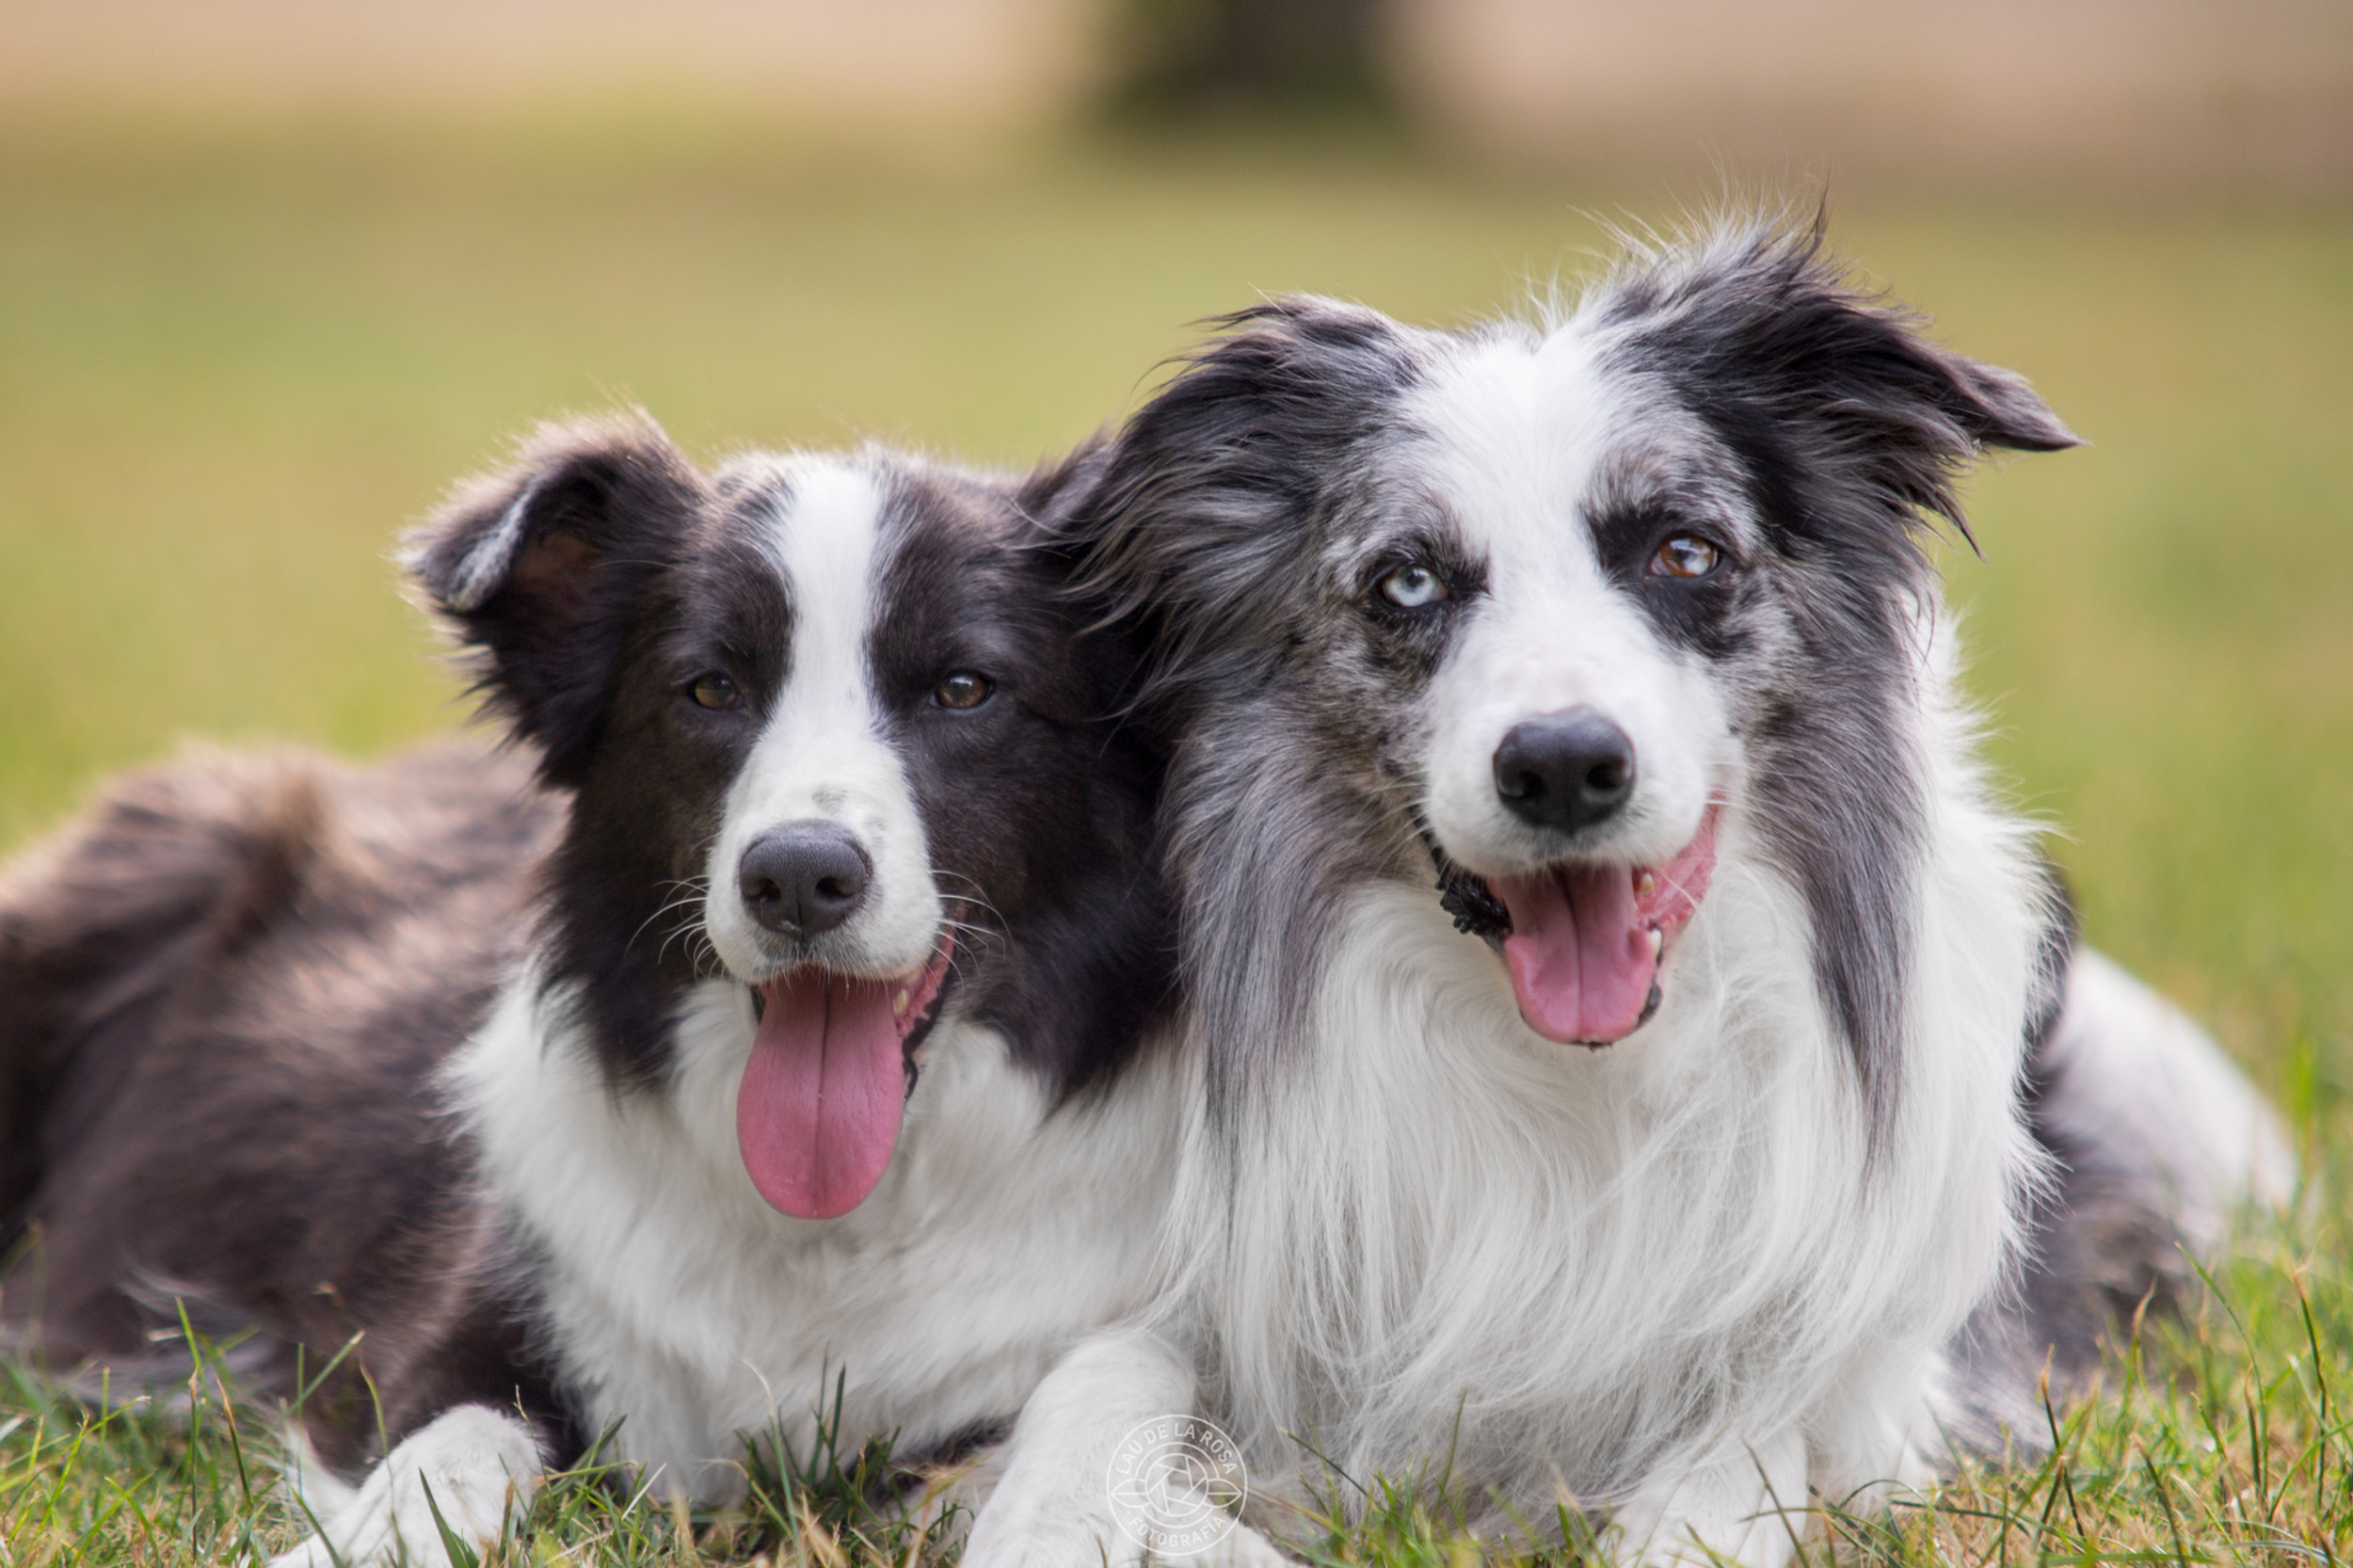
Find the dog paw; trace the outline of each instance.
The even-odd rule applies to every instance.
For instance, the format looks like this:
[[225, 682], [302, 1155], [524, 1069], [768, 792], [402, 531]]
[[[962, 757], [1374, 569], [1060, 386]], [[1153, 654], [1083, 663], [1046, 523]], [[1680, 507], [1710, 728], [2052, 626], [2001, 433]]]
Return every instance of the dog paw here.
[[1239, 1523], [1215, 1542], [1176, 1554], [1153, 1551], [1105, 1521], [1069, 1518], [1056, 1526], [1038, 1522], [1027, 1528], [977, 1534], [964, 1560], [965, 1568], [1297, 1568], [1297, 1563], [1257, 1530]]
[[448, 1545], [451, 1539], [478, 1553], [501, 1537], [510, 1517], [526, 1508], [539, 1479], [542, 1462], [536, 1437], [521, 1420], [478, 1404], [451, 1410], [400, 1443], [368, 1478], [356, 1497], [331, 1518], [318, 1521], [320, 1532], [272, 1561], [271, 1568], [456, 1568]]
[[1180, 1560], [1189, 1568], [1296, 1568], [1296, 1560], [1286, 1555], [1266, 1537], [1246, 1525], [1238, 1524], [1223, 1540]]

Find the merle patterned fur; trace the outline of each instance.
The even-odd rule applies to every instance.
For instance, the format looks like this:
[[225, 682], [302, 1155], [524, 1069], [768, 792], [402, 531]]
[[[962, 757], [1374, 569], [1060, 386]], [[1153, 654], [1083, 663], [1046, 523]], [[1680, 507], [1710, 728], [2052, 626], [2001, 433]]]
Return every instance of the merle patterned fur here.
[[[1297, 296], [1241, 311], [1117, 436], [1096, 490], [1066, 530], [1090, 601], [1106, 619], [1137, 627], [1152, 651], [1138, 704], [1176, 740], [1166, 827], [1193, 1001], [1224, 1048], [1211, 1071], [1221, 1084], [1295, 1034], [1335, 891], [1353, 877], [1429, 875], [1407, 818], [1417, 782], [1392, 763], [1387, 727], [1443, 653], [1443, 641], [1365, 633], [1361, 584], [1324, 570], [1337, 540], [1385, 531], [1429, 502], [1388, 457], [1414, 439], [1403, 399], [1449, 342], [1334, 301]], [[1903, 311], [1857, 293], [1821, 251], [1819, 231], [1768, 232], [1694, 269], [1634, 270], [1610, 298], [1609, 368], [1702, 423], [1731, 459], [1727, 474], [1764, 522], [1770, 556], [1728, 592], [1642, 598], [1665, 638], [1719, 664], [1742, 686], [1764, 822], [1815, 920], [1817, 979], [1880, 1121], [1890, 1113], [1921, 802], [1904, 650], [1929, 570], [1923, 537], [1934, 520], [1965, 534], [1953, 482], [1982, 449], [2057, 450], [2076, 440], [2015, 376], [1939, 349]], [[1592, 519], [1596, 551], [1625, 582], [1656, 541], [1656, 497]], [[1758, 658], [1753, 631], [1769, 600], [1795, 644]], [[1454, 887], [1449, 911], [1496, 936], [1481, 906]], [[1459, 562], [1465, 601], [1476, 596], [1480, 563]]]

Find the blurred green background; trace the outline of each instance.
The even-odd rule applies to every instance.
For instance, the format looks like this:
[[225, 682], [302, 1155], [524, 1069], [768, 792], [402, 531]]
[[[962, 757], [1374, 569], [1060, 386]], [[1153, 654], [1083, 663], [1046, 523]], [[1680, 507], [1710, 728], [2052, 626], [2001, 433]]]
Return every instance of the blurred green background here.
[[[1835, 245], [1965, 351], [2024, 371], [2091, 445], [1986, 472], [1970, 490], [1984, 559], [1945, 552], [1997, 757], [2025, 806], [2059, 828], [2094, 938], [2186, 1001], [2306, 1117], [2353, 1081], [2353, 238], [2339, 63], [2279, 96], [2284, 119], [2224, 105], [2198, 156], [2118, 132], [2148, 92], [2085, 132], [2053, 109], [2042, 141], [1974, 146], [1967, 93], [1906, 107], [1819, 86], [1707, 121], [1624, 116], [1596, 129], [1477, 114], [1458, 60], [1321, 119], [1251, 112], [1144, 125], [1112, 113], [1090, 40], [1007, 45], [994, 87], [881, 70], [862, 108], [810, 89], [794, 113], [754, 89], [760, 49], [690, 51], [606, 75], [567, 54], [533, 95], [510, 92], [530, 39], [436, 74], [433, 52], [256, 30], [268, 7], [109, 10], [28, 6], [34, 47], [0, 68], [0, 850], [58, 821], [108, 772], [165, 756], [182, 737], [298, 740], [372, 755], [460, 722], [453, 687], [386, 562], [392, 534], [540, 416], [638, 401], [693, 450], [886, 438], [995, 463], [1029, 464], [1121, 415], [1207, 315], [1289, 289], [1349, 296], [1419, 323], [1464, 323], [1591, 264], [1605, 216], [1667, 223], [1731, 184], [1811, 195], [1828, 175]], [[1425, 5], [1385, 47], [1431, 52], [1446, 13]], [[805, 38], [778, 58], [804, 86], [825, 78]], [[1511, 64], [1512, 9], [1489, 0], [1482, 20]], [[101, 23], [153, 44], [106, 64]], [[413, 25], [466, 26], [428, 5]]]

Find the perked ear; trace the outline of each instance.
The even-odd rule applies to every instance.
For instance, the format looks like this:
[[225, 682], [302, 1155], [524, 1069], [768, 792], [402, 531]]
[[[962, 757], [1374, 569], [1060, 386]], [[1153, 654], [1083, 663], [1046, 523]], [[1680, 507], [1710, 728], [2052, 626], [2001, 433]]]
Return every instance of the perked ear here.
[[484, 704], [543, 751], [543, 774], [558, 785], [580, 782], [600, 725], [620, 641], [648, 584], [680, 552], [708, 496], [705, 482], [649, 417], [632, 415], [545, 424], [527, 440], [513, 466], [461, 484], [443, 506], [406, 540], [402, 558], [428, 606], [466, 648]]

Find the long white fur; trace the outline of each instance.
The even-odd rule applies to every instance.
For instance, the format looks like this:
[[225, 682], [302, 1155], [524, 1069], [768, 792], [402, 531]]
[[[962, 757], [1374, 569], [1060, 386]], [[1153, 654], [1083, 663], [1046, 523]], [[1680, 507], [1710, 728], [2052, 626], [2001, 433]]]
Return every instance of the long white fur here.
[[[1461, 1424], [1493, 1450], [1457, 1456], [1469, 1469], [1548, 1490], [1528, 1461], [1619, 1480], [1600, 1496], [1637, 1534], [1680, 1548], [1685, 1526], [1744, 1520], [1769, 1504], [1753, 1455], [1802, 1442], [1803, 1458], [1774, 1487], [1794, 1507], [1810, 1480], [1831, 1497], [1922, 1475], [1940, 1349], [1998, 1273], [2009, 1237], [2008, 1192], [2030, 1158], [2009, 1095], [2033, 939], [2019, 831], [1981, 804], [1968, 770], [1945, 773], [1924, 897], [1901, 1124], [1866, 1181], [1865, 1131], [1814, 989], [1804, 906], [1776, 872], [1757, 865], [1737, 812], [1722, 825], [1716, 888], [1681, 944], [1659, 1016], [1633, 1041], [1602, 1054], [1556, 1046], [1525, 1031], [1485, 950], [1461, 940], [1420, 889], [1367, 889], [1335, 941], [1309, 1050], [1262, 1120], [1284, 1135], [1246, 1137], [1231, 1178], [1206, 1128], [1190, 1139], [1176, 1221], [1213, 1214], [1211, 1185], [1239, 1193], [1230, 1237], [1200, 1236], [1191, 1305], [1217, 1324], [1228, 1400], [1252, 1460], [1274, 1473], [1302, 1460], [1294, 1434], [1351, 1477], [1391, 1468]], [[1695, 1415], [1676, 1395], [1692, 1372], [1719, 1377], [1722, 1407]], [[1776, 1561], [1789, 1537], [1747, 1539], [1705, 1544]], [[1654, 1477], [1669, 1478], [1672, 1496], [1646, 1495]]]
[[[599, 1069], [565, 997], [526, 967], [454, 1064], [451, 1088], [482, 1148], [483, 1177], [525, 1243], [554, 1352], [592, 1434], [615, 1429], [607, 1453], [636, 1464], [657, 1492], [718, 1504], [742, 1496], [744, 1440], [776, 1439], [806, 1452], [840, 1376], [838, 1438], [848, 1447], [893, 1433], [908, 1454], [1004, 1417], [1080, 1335], [1140, 1308], [1179, 1121], [1166, 1052], [1146, 1052], [1114, 1097], [1053, 1110], [1037, 1077], [1016, 1067], [995, 1032], [945, 1013], [924, 1041], [897, 1149], [878, 1188], [848, 1216], [811, 1222], [776, 1212], [754, 1191], [738, 1152], [734, 1102], [756, 1027], [746, 985], [711, 980], [692, 993], [677, 1029], [671, 1078], [657, 1093], [617, 1093]], [[868, 475], [834, 459], [792, 463], [775, 548], [797, 611], [792, 660], [777, 712], [730, 793], [712, 864], [726, 867], [759, 832], [814, 816], [856, 831], [877, 867], [877, 894], [841, 930], [840, 967], [901, 973], [930, 956], [941, 919], [921, 820], [868, 690], [863, 654], [880, 570], [878, 488]], [[463, 1539], [495, 1536], [510, 1483], [526, 1499], [540, 1469], [528, 1430], [511, 1416], [471, 1405], [447, 1414], [400, 1445], [325, 1527], [349, 1565], [445, 1561], [438, 1532], [417, 1528], [424, 1483]], [[724, 962], [756, 966], [729, 877], [713, 875], [708, 925]], [[325, 1568], [325, 1545], [315, 1537], [283, 1560], [293, 1568]]]
[[[1489, 760], [1508, 724], [1579, 702], [1597, 702], [1636, 738], [1644, 782], [1609, 857], [1654, 865], [1688, 841], [1709, 797], [1724, 800], [1713, 889], [1670, 958], [1660, 1013], [1630, 1039], [1599, 1053], [1543, 1040], [1521, 1023], [1498, 957], [1458, 933], [1425, 885], [1373, 883], [1352, 892], [1323, 952], [1309, 1029], [1230, 1138], [1191, 1103], [1157, 1342], [1128, 1336], [1088, 1348], [1106, 1403], [1177, 1347], [1212, 1356], [1216, 1397], [1270, 1498], [1337, 1497], [1368, 1476], [1444, 1464], [1503, 1486], [1505, 1512], [1542, 1528], [1560, 1500], [1607, 1512], [1621, 1548], [1647, 1558], [1785, 1562], [1807, 1528], [1808, 1487], [1837, 1500], [1927, 1476], [1942, 1348], [2001, 1271], [2012, 1240], [2011, 1196], [2035, 1161], [2012, 1092], [2041, 916], [2027, 827], [1997, 808], [1976, 757], [1974, 722], [1955, 700], [1933, 605], [1921, 605], [1912, 680], [1929, 802], [1897, 1119], [1874, 1147], [1845, 1051], [1817, 990], [1808, 908], [1785, 873], [1761, 853], [1737, 739], [1699, 660], [1664, 646], [1596, 565], [1578, 515], [1605, 464], [1665, 460], [1695, 433], [1605, 374], [1576, 320], [1552, 339], [1493, 337], [1431, 376], [1410, 411], [1428, 440], [1401, 458], [1492, 570], [1425, 702], [1425, 818], [1449, 853], [1483, 872], [1509, 867], [1518, 829], [1496, 808]], [[1017, 1460], [979, 1528], [995, 1563], [1094, 1560], [1059, 1548], [1089, 1508], [1109, 1540], [1091, 1477], [1071, 1471], [1051, 1498], [1032, 1494]], [[1016, 1544], [996, 1529], [999, 1510], [1056, 1526]], [[1082, 1422], [1084, 1397], [1058, 1401]]]

